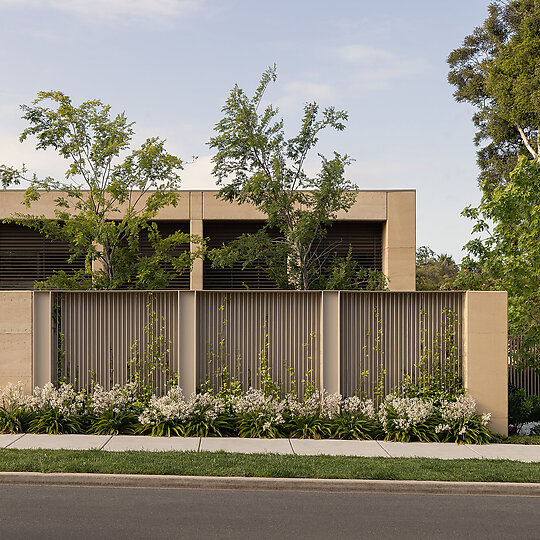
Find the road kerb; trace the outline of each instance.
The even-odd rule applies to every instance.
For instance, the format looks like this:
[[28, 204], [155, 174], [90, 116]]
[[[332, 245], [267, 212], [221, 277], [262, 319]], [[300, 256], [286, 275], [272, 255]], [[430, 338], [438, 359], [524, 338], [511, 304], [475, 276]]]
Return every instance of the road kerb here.
[[17, 485], [38, 486], [49, 485], [83, 487], [182, 489], [290, 491], [357, 493], [368, 492], [389, 493], [477, 495], [504, 496], [529, 496], [540, 497], [540, 484], [527, 483], [414, 481], [390, 480], [266, 478], [156, 475], [134, 475], [77, 473], [0, 472], [0, 485]]

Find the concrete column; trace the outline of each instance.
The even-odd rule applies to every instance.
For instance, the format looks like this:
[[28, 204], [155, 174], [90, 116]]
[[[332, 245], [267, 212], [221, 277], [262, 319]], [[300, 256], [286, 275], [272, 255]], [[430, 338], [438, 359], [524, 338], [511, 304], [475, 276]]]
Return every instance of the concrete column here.
[[340, 291], [321, 291], [321, 352], [320, 359], [321, 387], [330, 393], [340, 392]]
[[[97, 259], [92, 261], [92, 270], [93, 272], [104, 271], [105, 267], [102, 260], [97, 260]], [[96, 242], [93, 242], [93, 247], [99, 251], [103, 249], [102, 245]]]
[[[203, 237], [203, 201], [202, 192], [190, 192], [190, 234]], [[199, 258], [193, 262], [193, 264], [190, 276], [190, 290], [203, 290], [203, 260]], [[197, 250], [200, 247], [196, 244], [190, 243], [190, 249], [192, 252]]]
[[48, 382], [52, 382], [54, 376], [52, 362], [53, 347], [57, 344], [53, 344], [52, 325], [52, 293], [48, 291], [33, 291], [33, 298], [33, 386], [42, 386]]
[[497, 292], [467, 291], [465, 295], [463, 325], [464, 348], [463, 357], [463, 380], [466, 393], [475, 399], [480, 413], [491, 412], [491, 429], [497, 433], [508, 435], [508, 364], [507, 341], [507, 292]]
[[416, 251], [416, 193], [411, 191], [391, 191], [386, 193], [386, 222], [383, 229], [383, 272], [389, 280], [388, 287], [390, 291], [414, 291], [416, 287], [416, 273], [415, 269]]
[[188, 396], [196, 390], [197, 376], [197, 304], [197, 295], [196, 291], [178, 291], [178, 347], [179, 369], [179, 383], [183, 390], [185, 395]]
[[24, 383], [26, 392], [30, 392], [32, 388], [32, 342], [33, 320], [32, 291], [0, 291], [0, 385], [20, 382]]

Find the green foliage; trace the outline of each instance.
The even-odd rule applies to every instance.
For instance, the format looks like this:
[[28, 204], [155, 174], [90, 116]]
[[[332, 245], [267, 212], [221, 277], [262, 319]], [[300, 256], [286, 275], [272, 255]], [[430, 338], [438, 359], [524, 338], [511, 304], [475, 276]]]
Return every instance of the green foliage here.
[[383, 431], [379, 422], [360, 413], [354, 414], [341, 414], [336, 416], [332, 422], [332, 438], [339, 439], [350, 439], [363, 440], [380, 439], [383, 435]]
[[252, 411], [239, 414], [236, 421], [238, 436], [250, 438], [280, 438], [284, 436], [284, 429], [282, 425], [275, 422], [272, 414], [264, 411]]
[[287, 419], [285, 428], [288, 436], [293, 438], [314, 439], [323, 439], [331, 437], [333, 424], [331, 420], [318, 414], [292, 415]]
[[105, 435], [132, 434], [137, 433], [138, 421], [138, 414], [129, 409], [116, 412], [112, 409], [108, 409], [91, 421], [91, 425], [87, 432], [91, 433]]
[[164, 317], [159, 321], [154, 305], [153, 293], [149, 293], [149, 298], [146, 306], [147, 316], [147, 322], [144, 327], [145, 341], [145, 346], [141, 352], [140, 343], [138, 339], [131, 345], [131, 357], [128, 362], [127, 370], [130, 382], [134, 383], [138, 400], [141, 404], [146, 404], [155, 391], [160, 378], [164, 379], [168, 388], [176, 385], [178, 381], [178, 373], [171, 370], [169, 359], [170, 347], [170, 340], [166, 335], [166, 329]]
[[451, 442], [459, 444], [486, 444], [493, 441], [494, 436], [487, 426], [483, 424], [480, 415], [475, 415], [466, 420], [459, 419], [449, 423], [449, 429], [437, 435], [440, 442]]
[[33, 433], [55, 434], [70, 433], [84, 433], [83, 420], [80, 416], [72, 414], [67, 414], [54, 407], [45, 407], [39, 411], [39, 413], [34, 415], [29, 425], [29, 431]]
[[426, 246], [422, 246], [417, 249], [416, 256], [416, 289], [420, 291], [425, 290], [445, 290], [453, 288], [453, 283], [460, 269], [451, 256], [447, 254], [437, 254]]
[[31, 411], [29, 411], [21, 407], [14, 407], [10, 408], [4, 407], [0, 407], [0, 433], [23, 433], [29, 431], [31, 423], [34, 417]]
[[425, 325], [421, 331], [421, 337], [422, 353], [419, 361], [415, 366], [419, 372], [414, 378], [408, 374], [401, 383], [401, 392], [408, 397], [416, 397], [434, 400], [438, 402], [442, 400], [452, 400], [464, 393], [462, 380], [459, 374], [459, 362], [457, 355], [456, 335], [458, 325], [457, 314], [446, 307], [442, 312], [444, 324], [443, 335], [437, 334], [431, 344], [425, 344]]
[[348, 254], [344, 257], [334, 254], [328, 270], [322, 268], [319, 276], [319, 280], [315, 288], [323, 290], [388, 290], [388, 280], [383, 273], [375, 269], [362, 267], [359, 263], [352, 258], [352, 250], [350, 247]]
[[[193, 258], [202, 254], [202, 249], [197, 253], [190, 253], [185, 247], [191, 237], [179, 231], [163, 238], [153, 220], [161, 208], [177, 205], [182, 161], [165, 150], [164, 141], [156, 137], [147, 139], [138, 149], [130, 151], [130, 143], [135, 131], [123, 112], [111, 118], [110, 107], [97, 100], [87, 101], [76, 107], [68, 96], [58, 91], [40, 92], [32, 105], [22, 105], [23, 117], [30, 125], [21, 134], [20, 141], [35, 137], [37, 150], [54, 149], [68, 164], [64, 180], [26, 175], [26, 167], [19, 170], [4, 166], [0, 166], [0, 180], [4, 186], [25, 180], [30, 183], [23, 198], [28, 209], [37, 201], [44, 191], [57, 191], [54, 221], [31, 213], [13, 215], [13, 220], [46, 235], [50, 239], [68, 242], [72, 252], [70, 261], [84, 259], [84, 270], [70, 274], [60, 272], [37, 285], [41, 288], [84, 289], [113, 289], [123, 287], [144, 289], [163, 288], [173, 276], [189, 270]], [[139, 248], [142, 237], [147, 237], [153, 249], [153, 254], [142, 254]], [[191, 241], [202, 243], [201, 239], [193, 237]], [[52, 101], [52, 106], [43, 105]]]
[[139, 425], [136, 432], [140, 434], [149, 434], [152, 436], [161, 437], [184, 436], [184, 428], [181, 422], [177, 420], [173, 420], [161, 419], [151, 426]]
[[397, 411], [392, 407], [388, 405], [387, 410], [387, 424], [386, 426], [384, 440], [396, 442], [408, 442], [412, 441], [429, 442], [434, 442], [438, 441], [438, 437], [435, 431], [437, 425], [436, 421], [432, 416], [423, 422], [404, 425], [400, 422], [401, 417]]
[[512, 425], [518, 433], [520, 429], [525, 423], [540, 421], [540, 396], [528, 396], [523, 389], [510, 386], [509, 388], [508, 401], [508, 420], [510, 425]]
[[182, 435], [188, 437], [228, 436], [234, 431], [234, 424], [228, 416], [223, 414], [215, 416], [207, 414], [210, 408], [200, 407], [182, 426]]
[[468, 255], [462, 260], [462, 268], [456, 283], [463, 288], [486, 290], [507, 290], [509, 299], [508, 314], [510, 335], [524, 335], [522, 347], [518, 354], [521, 366], [540, 369], [534, 349], [540, 342], [540, 241], [540, 163], [522, 157], [507, 183], [493, 186], [484, 185], [483, 195], [479, 207], [467, 207], [462, 214], [476, 221], [473, 231], [481, 235], [466, 244]]
[[480, 27], [475, 28], [474, 32], [465, 38], [462, 46], [451, 52], [448, 58], [450, 69], [448, 80], [456, 89], [454, 95], [457, 101], [471, 104], [475, 109], [473, 120], [477, 130], [474, 142], [481, 147], [478, 153], [478, 162], [481, 171], [480, 185], [493, 185], [507, 180], [521, 154], [530, 154], [537, 160], [539, 151], [540, 101], [540, 76], [537, 66], [540, 49], [540, 4], [535, 0], [498, 0], [490, 4], [488, 17]]
[[[337, 213], [350, 208], [355, 200], [354, 185], [344, 178], [345, 167], [351, 162], [349, 157], [335, 153], [332, 159], [322, 158], [321, 169], [317, 177], [309, 177], [304, 169], [305, 160], [318, 141], [319, 134], [327, 128], [343, 131], [347, 117], [346, 112], [329, 107], [320, 112], [317, 103], [306, 104], [298, 135], [289, 139], [285, 136], [283, 121], [277, 119], [278, 110], [271, 105], [261, 110], [261, 104], [268, 85], [276, 80], [276, 66], [265, 71], [252, 98], [236, 85], [222, 110], [224, 116], [215, 126], [216, 136], [210, 139], [209, 146], [215, 150], [213, 173], [221, 186], [220, 197], [231, 202], [255, 205], [267, 218], [266, 226], [256, 234], [243, 235], [228, 245], [210, 252], [213, 266], [222, 267], [242, 261], [244, 267], [261, 264], [280, 289], [306, 289], [325, 288], [329, 277], [333, 287], [354, 288], [358, 286], [358, 270], [349, 259], [347, 272], [327, 265], [332, 255], [331, 251], [320, 249], [320, 244]], [[268, 234], [270, 229], [279, 231], [277, 236]], [[345, 276], [351, 279], [350, 283], [344, 283]]]

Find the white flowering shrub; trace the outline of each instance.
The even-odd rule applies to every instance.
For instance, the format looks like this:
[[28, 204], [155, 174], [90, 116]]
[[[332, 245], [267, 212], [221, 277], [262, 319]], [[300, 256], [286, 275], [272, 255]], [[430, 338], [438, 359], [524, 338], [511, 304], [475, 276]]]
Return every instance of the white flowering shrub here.
[[131, 382], [125, 385], [115, 385], [109, 390], [104, 390], [102, 386], [97, 384], [93, 387], [88, 398], [88, 412], [91, 419], [91, 425], [88, 431], [98, 434], [107, 434], [134, 433], [137, 429], [139, 410], [140, 408], [137, 397], [137, 388], [136, 383]]
[[325, 391], [316, 390], [300, 402], [295, 395], [289, 394], [286, 397], [287, 408], [291, 416], [307, 417], [312, 416], [320, 416], [324, 418], [331, 419], [340, 413], [342, 399], [342, 395], [338, 393], [330, 394]]
[[267, 395], [261, 390], [249, 388], [247, 392], [234, 398], [232, 402], [232, 411], [237, 419], [238, 429], [238, 434], [243, 437], [261, 437], [276, 438], [282, 436], [282, 428], [285, 421], [284, 414], [286, 407], [286, 400]]
[[59, 387], [55, 387], [52, 383], [47, 383], [43, 388], [35, 387], [33, 394], [29, 401], [30, 407], [35, 411], [39, 411], [45, 409], [53, 409], [66, 416], [75, 415], [79, 415], [83, 413], [85, 405], [85, 395], [81, 392], [77, 392], [71, 384], [61, 383]]
[[476, 402], [471, 396], [461, 395], [452, 401], [443, 400], [439, 409], [440, 421], [435, 428], [440, 440], [467, 443], [478, 443], [489, 442], [492, 436], [487, 426], [491, 418], [491, 414], [487, 413], [480, 415], [476, 412]]
[[228, 407], [224, 399], [207, 392], [200, 394], [194, 394], [186, 400], [180, 387], [173, 387], [168, 391], [167, 395], [162, 397], [152, 396], [148, 405], [138, 418], [144, 429], [148, 430], [154, 435], [163, 435], [204, 436], [225, 434], [230, 422], [227, 422], [228, 416]]
[[476, 413], [476, 404], [470, 396], [460, 395], [453, 399], [438, 401], [394, 394], [387, 396], [377, 409], [372, 400], [363, 400], [357, 396], [346, 397], [317, 390], [310, 392], [303, 400], [292, 394], [282, 395], [252, 388], [244, 392], [230, 392], [226, 395], [207, 391], [186, 397], [179, 386], [174, 386], [162, 397], [152, 395], [145, 407], [138, 401], [136, 384], [131, 383], [106, 390], [96, 384], [90, 392], [77, 391], [69, 384], [47, 384], [42, 388], [36, 388], [31, 395], [25, 395], [23, 383], [0, 386], [0, 432], [77, 433], [148, 433], [158, 436], [218, 436], [365, 439], [384, 439], [394, 441], [452, 441], [460, 443], [485, 443], [493, 439], [488, 427], [490, 415]]
[[17, 433], [27, 431], [32, 417], [30, 402], [31, 397], [27, 395], [24, 389], [24, 385], [21, 381], [15, 384], [9, 382], [5, 387], [0, 387], [0, 432]]
[[342, 408], [342, 412], [346, 414], [353, 415], [360, 414], [374, 420], [377, 418], [377, 412], [374, 404], [373, 399], [363, 400], [358, 396], [350, 396], [343, 400]]
[[119, 414], [128, 410], [134, 410], [137, 406], [137, 389], [135, 383], [131, 382], [125, 385], [115, 385], [109, 390], [104, 390], [102, 386], [97, 384], [93, 387], [89, 396], [88, 405], [89, 412], [97, 416], [101, 415], [109, 411], [115, 414]]
[[9, 383], [5, 386], [0, 388], [0, 408], [7, 410], [25, 409], [29, 408], [31, 397], [25, 392], [24, 385], [21, 381], [17, 383]]
[[332, 434], [333, 419], [337, 417], [341, 411], [342, 396], [338, 393], [330, 394], [325, 391], [315, 390], [302, 400], [297, 400], [295, 396], [291, 395], [286, 396], [287, 408], [287, 426], [288, 435], [292, 437], [321, 439], [322, 438], [330, 438]]
[[77, 433], [83, 431], [83, 417], [85, 410], [86, 398], [84, 392], [75, 390], [73, 386], [62, 382], [58, 388], [51, 383], [47, 383], [43, 388], [36, 387], [28, 402], [34, 416], [30, 424], [30, 430], [39, 433]]
[[341, 406], [341, 414], [335, 417], [333, 424], [333, 432], [332, 436], [339, 439], [378, 439], [383, 437], [383, 433], [380, 422], [378, 421], [377, 412], [373, 400], [363, 400], [358, 396], [351, 396], [344, 399]]
[[435, 407], [432, 401], [419, 398], [402, 397], [395, 394], [389, 394], [384, 400], [379, 407], [378, 416], [385, 434], [385, 440], [392, 440], [401, 442], [405, 442], [414, 439], [422, 441], [437, 440], [434, 430], [435, 424]]

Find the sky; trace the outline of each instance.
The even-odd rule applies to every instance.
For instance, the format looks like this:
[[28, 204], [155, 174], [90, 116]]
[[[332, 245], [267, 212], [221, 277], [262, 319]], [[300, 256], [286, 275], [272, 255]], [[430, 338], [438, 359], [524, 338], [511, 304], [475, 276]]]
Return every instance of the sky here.
[[16, 167], [23, 163], [39, 176], [62, 176], [66, 164], [52, 152], [36, 151], [30, 139], [21, 144], [17, 138], [26, 126], [21, 117], [20, 104], [30, 104], [40, 90], [60, 90], [71, 97], [75, 105], [93, 98], [111, 105], [113, 113], [124, 112], [135, 125], [135, 146], [155, 135], [167, 140], [166, 149], [187, 161], [183, 174], [182, 189], [215, 189], [208, 141], [221, 117], [221, 108], [234, 84], [252, 93], [265, 69], [276, 63], [279, 80], [267, 90], [266, 100], [278, 106], [289, 136], [298, 128], [304, 104], [311, 101], [349, 111], [349, 120], [345, 132], [325, 132], [306, 169], [315, 175], [320, 162], [316, 152], [329, 156], [335, 151], [355, 158], [345, 175], [361, 189], [415, 189], [417, 193], [417, 246], [427, 245], [437, 253], [449, 253], [458, 261], [463, 257], [462, 246], [470, 239], [471, 221], [459, 215], [465, 206], [479, 202], [472, 107], [454, 101], [452, 88], [447, 82], [447, 55], [486, 18], [489, 0], [388, 0], [379, 3], [360, 0], [105, 0], [0, 0], [0, 163]]

